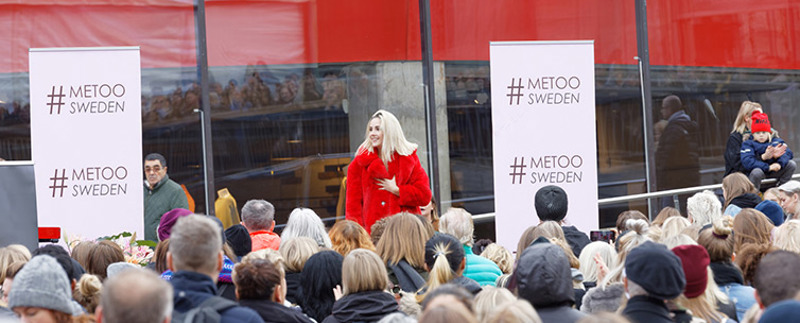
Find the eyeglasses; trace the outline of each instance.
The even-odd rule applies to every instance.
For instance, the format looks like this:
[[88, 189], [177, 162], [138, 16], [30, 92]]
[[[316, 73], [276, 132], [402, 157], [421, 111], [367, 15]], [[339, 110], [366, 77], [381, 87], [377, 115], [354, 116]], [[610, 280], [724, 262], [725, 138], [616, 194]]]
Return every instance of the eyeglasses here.
[[155, 172], [156, 173], [160, 172], [161, 168], [160, 166], [155, 166], [153, 167], [145, 167], [144, 169], [145, 173]]

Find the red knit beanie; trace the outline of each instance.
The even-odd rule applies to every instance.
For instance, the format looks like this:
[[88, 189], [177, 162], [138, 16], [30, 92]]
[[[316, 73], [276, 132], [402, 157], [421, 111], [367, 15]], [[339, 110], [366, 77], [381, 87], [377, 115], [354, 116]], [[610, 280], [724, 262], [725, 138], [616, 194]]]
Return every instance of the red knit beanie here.
[[755, 111], [752, 113], [751, 120], [752, 124], [751, 125], [751, 133], [762, 132], [771, 132], [771, 126], [768, 117], [765, 113]]
[[686, 286], [684, 290], [684, 295], [688, 298], [694, 298], [704, 294], [708, 280], [708, 276], [707, 269], [710, 263], [709, 255], [704, 247], [697, 245], [682, 245], [672, 249], [672, 252], [676, 254], [681, 260], [686, 280]]

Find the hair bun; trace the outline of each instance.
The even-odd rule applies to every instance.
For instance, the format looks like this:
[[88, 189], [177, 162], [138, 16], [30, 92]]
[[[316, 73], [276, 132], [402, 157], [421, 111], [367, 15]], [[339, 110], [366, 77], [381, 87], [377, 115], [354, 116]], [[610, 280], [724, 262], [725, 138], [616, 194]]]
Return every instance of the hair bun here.
[[629, 219], [625, 222], [625, 226], [626, 230], [633, 231], [640, 235], [643, 235], [647, 233], [649, 229], [649, 224], [647, 221], [640, 219]]
[[92, 297], [97, 294], [102, 290], [102, 283], [97, 275], [90, 274], [84, 274], [81, 278], [78, 283], [78, 288], [81, 294], [87, 297]]
[[725, 238], [732, 233], [733, 225], [733, 218], [730, 216], [723, 216], [713, 222], [713, 231], [714, 235], [721, 238]]

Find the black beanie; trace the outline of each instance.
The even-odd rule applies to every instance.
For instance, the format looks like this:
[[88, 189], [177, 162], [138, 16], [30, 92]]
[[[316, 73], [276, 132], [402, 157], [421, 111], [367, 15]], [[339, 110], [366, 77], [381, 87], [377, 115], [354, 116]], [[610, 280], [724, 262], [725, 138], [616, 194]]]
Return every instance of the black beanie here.
[[627, 257], [625, 263], [625, 272], [628, 280], [632, 281], [642, 287], [650, 296], [664, 300], [668, 300], [673, 299], [681, 295], [686, 285], [686, 281], [681, 259], [663, 245], [649, 241], [647, 241], [632, 250]]
[[251, 238], [247, 230], [244, 226], [240, 224], [236, 224], [228, 228], [225, 232], [226, 237], [228, 242], [232, 248], [235, 254], [240, 258], [251, 252], [252, 247], [251, 242], [252, 244]]
[[541, 221], [554, 221], [558, 222], [564, 219], [567, 213], [568, 200], [566, 192], [560, 187], [552, 185], [548, 185], [539, 189], [535, 195], [534, 204], [537, 215]]

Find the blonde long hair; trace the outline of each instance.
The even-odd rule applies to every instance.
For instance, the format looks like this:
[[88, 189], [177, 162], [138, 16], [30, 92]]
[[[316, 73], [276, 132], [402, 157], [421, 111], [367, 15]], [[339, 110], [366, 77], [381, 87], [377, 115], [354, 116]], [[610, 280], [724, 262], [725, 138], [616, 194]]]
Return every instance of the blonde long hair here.
[[714, 280], [713, 272], [710, 267], [706, 267], [708, 283], [702, 295], [692, 298], [687, 298], [683, 293], [676, 299], [676, 303], [690, 311], [694, 316], [705, 320], [708, 322], [721, 322], [728, 316], [717, 310], [717, 303], [729, 304], [729, 300], [727, 296], [720, 291]]
[[[374, 113], [370, 119], [370, 122], [376, 118], [380, 120], [380, 128], [383, 133], [383, 141], [378, 155], [385, 165], [392, 161], [392, 157], [395, 152], [402, 156], [409, 156], [417, 149], [418, 145], [410, 142], [406, 139], [401, 126], [397, 118], [391, 113], [382, 109]], [[373, 148], [369, 138], [369, 121], [365, 133], [365, 141], [358, 147], [357, 155], [362, 154], [367, 152], [376, 153]]]
[[342, 271], [342, 282], [344, 295], [370, 291], [378, 291], [386, 289], [390, 283], [385, 265], [381, 259], [374, 251], [366, 249], [360, 248], [351, 251], [343, 260]]
[[286, 270], [292, 273], [297, 273], [301, 272], [306, 262], [311, 256], [320, 251], [320, 249], [317, 243], [314, 239], [307, 237], [295, 237], [282, 241], [279, 250], [285, 261], [284, 266]]
[[608, 268], [616, 268], [618, 265], [617, 253], [613, 246], [608, 243], [601, 241], [595, 241], [590, 243], [584, 247], [579, 258], [580, 264], [580, 270], [584, 276], [584, 281], [591, 282], [597, 282], [598, 265], [594, 260], [595, 255], [599, 255], [603, 260]]
[[432, 236], [426, 231], [422, 221], [415, 215], [407, 212], [403, 212], [390, 217], [384, 230], [384, 233], [378, 243], [376, 249], [378, 254], [387, 265], [395, 265], [403, 259], [413, 267], [418, 268], [423, 268], [425, 263], [425, 244]]

